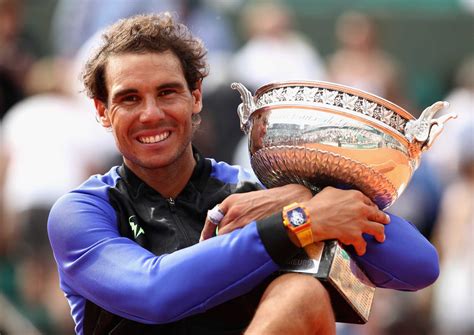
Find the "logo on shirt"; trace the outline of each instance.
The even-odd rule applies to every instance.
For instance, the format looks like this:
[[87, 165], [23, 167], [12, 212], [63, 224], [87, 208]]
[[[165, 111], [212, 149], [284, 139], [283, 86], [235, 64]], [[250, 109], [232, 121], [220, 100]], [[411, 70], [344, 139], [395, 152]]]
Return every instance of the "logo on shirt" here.
[[133, 215], [128, 218], [129, 224], [134, 235], [135, 240], [136, 239], [142, 234], [144, 234], [144, 230], [134, 221], [136, 221], [136, 217], [135, 215]]

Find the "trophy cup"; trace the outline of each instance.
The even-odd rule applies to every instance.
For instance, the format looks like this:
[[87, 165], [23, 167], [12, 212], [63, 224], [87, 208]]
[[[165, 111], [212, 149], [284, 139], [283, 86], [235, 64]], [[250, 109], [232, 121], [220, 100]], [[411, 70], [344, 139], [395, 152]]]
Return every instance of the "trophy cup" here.
[[[444, 122], [457, 116], [449, 113], [434, 120], [434, 113], [448, 106], [448, 102], [437, 102], [424, 110], [417, 120], [404, 109], [384, 99], [364, 91], [333, 83], [310, 81], [292, 81], [267, 84], [258, 89], [254, 97], [242, 83], [234, 83], [230, 86], [240, 92], [242, 101], [238, 108], [241, 128], [249, 137], [249, 150], [252, 168], [261, 182], [268, 188], [294, 183], [305, 185], [315, 193], [327, 186], [360, 190], [382, 209], [388, 208], [403, 192], [420, 162], [421, 153], [429, 148], [442, 130]], [[368, 321], [375, 291], [375, 287], [336, 240], [315, 243], [313, 254], [308, 255], [303, 251], [282, 268], [283, 272], [307, 273], [319, 279], [329, 291], [337, 322], [364, 323]]]

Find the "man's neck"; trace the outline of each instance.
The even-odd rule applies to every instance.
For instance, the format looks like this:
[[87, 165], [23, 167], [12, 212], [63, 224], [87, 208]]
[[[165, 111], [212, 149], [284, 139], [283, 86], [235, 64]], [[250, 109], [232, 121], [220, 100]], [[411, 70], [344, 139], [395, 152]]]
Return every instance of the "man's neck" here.
[[125, 163], [130, 170], [149, 186], [166, 198], [176, 198], [181, 192], [189, 181], [196, 165], [196, 161], [193, 155], [192, 148], [190, 147], [173, 163], [164, 167], [153, 169], [144, 168], [131, 164], [127, 164], [127, 160]]

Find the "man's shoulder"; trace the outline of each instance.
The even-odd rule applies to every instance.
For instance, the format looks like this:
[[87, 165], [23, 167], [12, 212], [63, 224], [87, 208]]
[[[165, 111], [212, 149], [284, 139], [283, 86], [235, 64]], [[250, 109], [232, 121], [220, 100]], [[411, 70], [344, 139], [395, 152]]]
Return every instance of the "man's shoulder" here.
[[108, 198], [109, 189], [114, 186], [119, 178], [116, 168], [113, 168], [103, 175], [93, 175], [86, 181], [82, 185], [60, 197], [51, 208], [48, 219], [48, 232], [51, 241], [55, 246], [60, 245], [64, 245], [65, 241], [74, 241], [78, 236], [82, 236], [84, 228], [93, 222], [95, 226], [109, 227], [115, 223], [115, 213]]
[[221, 161], [217, 161], [212, 158], [208, 158], [211, 162], [211, 177], [218, 179], [224, 183], [237, 184], [243, 182], [248, 182], [259, 183], [259, 182], [253, 171], [244, 168], [238, 165], [232, 165], [226, 162]]
[[110, 189], [116, 186], [117, 182], [120, 178], [117, 165], [105, 173], [103, 174], [96, 174], [91, 176], [84, 182], [76, 188], [71, 190], [56, 201], [55, 206], [56, 208], [60, 203], [63, 206], [73, 202], [85, 202], [88, 198], [92, 202], [97, 202], [98, 199], [108, 202]]
[[103, 174], [96, 174], [91, 176], [84, 182], [79, 186], [71, 191], [70, 193], [80, 193], [93, 195], [98, 196], [103, 198], [107, 196], [107, 191], [111, 188], [116, 187], [117, 181], [121, 178], [118, 172], [118, 166], [113, 166], [110, 170]]

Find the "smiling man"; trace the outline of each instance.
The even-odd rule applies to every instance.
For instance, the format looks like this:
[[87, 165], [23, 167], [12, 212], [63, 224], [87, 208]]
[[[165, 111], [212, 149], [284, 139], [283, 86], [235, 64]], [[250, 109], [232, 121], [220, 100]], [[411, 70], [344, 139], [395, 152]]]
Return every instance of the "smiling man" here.
[[[436, 250], [408, 222], [380, 211], [368, 198], [358, 191], [327, 188], [314, 196], [302, 185], [289, 185], [267, 190], [252, 182], [249, 174], [240, 168], [205, 158], [192, 145], [193, 133], [199, 124], [202, 105], [201, 83], [207, 74], [204, 46], [184, 26], [175, 22], [169, 14], [135, 16], [118, 22], [104, 33], [102, 45], [86, 64], [83, 77], [87, 93], [94, 101], [101, 124], [112, 131], [117, 146], [123, 156], [123, 164], [102, 175], [93, 176], [80, 186], [58, 200], [50, 212], [48, 232], [60, 275], [60, 284], [69, 302], [78, 334], [273, 334], [335, 334], [335, 321], [328, 293], [317, 279], [303, 274], [278, 274], [279, 266], [289, 260], [303, 247], [314, 241], [337, 239], [344, 244], [377, 286], [403, 290], [416, 290], [431, 284], [439, 274]], [[220, 230], [215, 237], [215, 224]]]
[[[119, 150], [123, 155], [125, 165], [150, 186], [160, 188], [160, 193], [173, 198], [180, 192], [191, 176], [195, 163], [190, 143], [193, 135], [193, 125], [192, 120], [198, 116], [202, 108], [201, 89], [201, 81], [195, 81], [192, 92], [184, 76], [180, 61], [172, 51], [167, 50], [157, 53], [115, 55], [108, 59], [105, 74], [106, 89], [109, 93], [105, 102], [97, 98], [94, 100], [100, 120], [105, 127], [111, 127]], [[157, 179], [156, 168], [162, 171], [163, 180]], [[166, 189], [162, 189], [162, 185], [166, 185]], [[170, 184], [170, 179], [175, 181]]]

